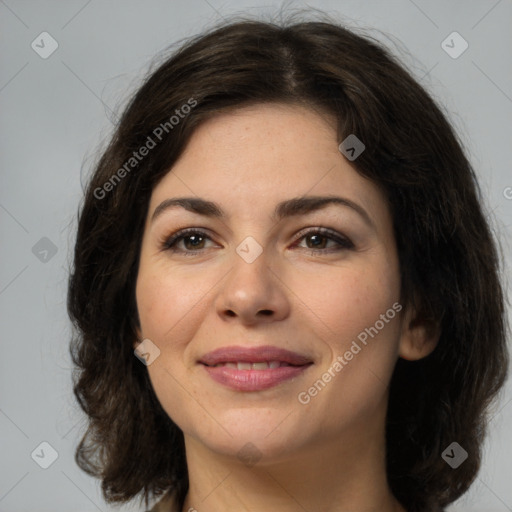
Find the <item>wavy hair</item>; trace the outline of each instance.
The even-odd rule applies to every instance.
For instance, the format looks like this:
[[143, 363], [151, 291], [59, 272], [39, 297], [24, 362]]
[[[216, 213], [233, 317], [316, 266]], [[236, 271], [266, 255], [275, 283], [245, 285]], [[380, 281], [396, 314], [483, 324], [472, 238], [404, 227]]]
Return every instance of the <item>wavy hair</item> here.
[[[68, 311], [74, 327], [70, 350], [74, 366], [73, 391], [80, 406], [87, 416], [87, 427], [74, 456], [79, 468], [100, 480], [106, 502], [126, 502], [138, 496], [148, 501], [165, 493], [174, 496], [180, 511], [189, 488], [183, 434], [159, 404], [145, 367], [133, 354], [138, 319], [135, 288], [144, 223], [152, 190], [178, 159], [198, 125], [218, 113], [253, 104], [274, 102], [307, 106], [335, 117], [339, 142], [354, 133], [367, 147], [354, 163], [356, 171], [378, 185], [387, 198], [392, 217], [401, 270], [401, 303], [414, 305], [420, 316], [442, 330], [438, 345], [429, 356], [418, 361], [398, 360], [391, 380], [386, 428], [387, 476], [393, 494], [409, 512], [437, 512], [464, 494], [478, 474], [490, 407], [506, 379], [509, 355], [506, 347], [507, 329], [499, 247], [484, 211], [482, 195], [474, 171], [455, 132], [438, 104], [379, 41], [327, 20], [266, 21], [243, 18], [230, 20], [188, 40], [149, 73], [125, 108], [110, 141], [96, 163], [79, 210], [73, 266], [68, 283]], [[454, 471], [440, 455], [455, 440], [470, 454], [467, 460]], [[156, 144], [142, 159], [130, 160], [151, 137]], [[183, 112], [178, 123], [170, 122], [171, 117]]]

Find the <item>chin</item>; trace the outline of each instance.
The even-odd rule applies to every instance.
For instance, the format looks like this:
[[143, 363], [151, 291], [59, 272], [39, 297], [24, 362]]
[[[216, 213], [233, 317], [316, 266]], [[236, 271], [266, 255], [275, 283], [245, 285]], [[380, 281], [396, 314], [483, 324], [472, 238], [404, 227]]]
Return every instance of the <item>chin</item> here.
[[[205, 429], [199, 428], [193, 428], [193, 437], [209, 449], [217, 453], [232, 457], [237, 457], [242, 461], [260, 458], [267, 462], [283, 459], [293, 452], [301, 449], [306, 441], [307, 435], [302, 427], [292, 424], [292, 415], [286, 419], [290, 411], [258, 407], [232, 410], [219, 417]], [[195, 424], [204, 426], [204, 422]]]

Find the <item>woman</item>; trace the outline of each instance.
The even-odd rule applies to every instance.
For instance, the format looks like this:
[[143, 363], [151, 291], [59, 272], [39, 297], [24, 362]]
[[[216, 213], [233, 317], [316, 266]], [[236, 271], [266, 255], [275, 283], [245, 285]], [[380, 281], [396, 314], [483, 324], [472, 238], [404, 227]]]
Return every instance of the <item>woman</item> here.
[[89, 427], [76, 451], [76, 461], [84, 471], [101, 479], [105, 499], [110, 502], [162, 498], [153, 511], [362, 511], [401, 512], [440, 511], [467, 491], [479, 470], [487, 407], [505, 382], [508, 359], [503, 295], [497, 253], [473, 171], [452, 128], [432, 98], [382, 46], [332, 22], [272, 23], [233, 21], [192, 39], [150, 74], [128, 106], [89, 183], [80, 215], [68, 301], [69, 312], [77, 329], [71, 352], [78, 370], [74, 393], [89, 418]]

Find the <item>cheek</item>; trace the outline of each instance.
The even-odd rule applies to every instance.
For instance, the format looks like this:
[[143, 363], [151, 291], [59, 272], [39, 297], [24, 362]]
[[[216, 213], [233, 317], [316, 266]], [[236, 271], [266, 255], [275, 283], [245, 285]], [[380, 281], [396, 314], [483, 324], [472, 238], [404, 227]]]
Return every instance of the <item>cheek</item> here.
[[314, 324], [319, 343], [325, 344], [325, 349], [330, 355], [324, 359], [320, 373], [331, 370], [334, 362], [339, 360], [339, 355], [343, 358], [341, 371], [337, 372], [331, 390], [349, 387], [352, 391], [346, 399], [353, 403], [354, 408], [359, 407], [358, 400], [362, 403], [373, 396], [378, 399], [390, 378], [397, 359], [400, 332], [399, 313], [400, 284], [398, 267], [391, 258], [379, 257], [360, 266], [348, 266], [320, 274], [317, 279], [304, 281], [301, 290], [296, 294], [302, 297], [307, 306], [308, 323]]
[[[307, 324], [312, 325], [326, 356], [309, 384], [315, 387], [315, 382], [325, 376], [324, 382], [329, 382], [324, 390], [320, 382], [317, 387], [322, 398], [316, 399], [313, 408], [330, 404], [331, 412], [336, 421], [342, 421], [348, 409], [356, 416], [364, 415], [375, 409], [382, 400], [397, 359], [400, 329], [399, 320], [399, 296], [400, 284], [397, 266], [386, 263], [389, 259], [383, 258], [360, 267], [346, 267], [319, 274], [317, 279], [303, 280], [301, 288], [297, 280], [295, 291], [307, 306], [304, 310]], [[331, 374], [325, 375], [330, 370]]]
[[[361, 332], [374, 325], [399, 298], [399, 275], [394, 266], [375, 261], [364, 265], [329, 268], [324, 271], [315, 272], [315, 277], [303, 274], [299, 278], [289, 277], [295, 282], [291, 286], [303, 307], [303, 313], [309, 318], [308, 322], [316, 326], [315, 330], [319, 336], [330, 344], [332, 348], [340, 350]], [[385, 331], [389, 331], [388, 327], [398, 323], [391, 321], [386, 324]]]
[[[186, 384], [188, 380], [191, 362], [187, 357], [187, 345], [194, 337], [203, 316], [208, 291], [213, 287], [208, 285], [207, 280], [181, 276], [176, 272], [170, 272], [168, 268], [153, 269], [141, 268], [137, 281], [136, 296], [143, 338], [148, 338], [159, 348], [160, 354], [147, 369], [154, 392], [165, 411], [181, 428], [187, 428], [189, 416], [201, 418], [204, 413], [199, 407], [192, 411], [197, 404], [201, 402], [196, 389], [192, 386]], [[202, 419], [207, 423], [207, 417]]]
[[206, 298], [208, 290], [212, 288], [206, 279], [197, 279], [197, 275], [182, 276], [178, 273], [170, 270], [156, 268], [152, 272], [142, 270], [139, 274], [137, 281], [136, 296], [138, 310], [141, 323], [142, 333], [145, 337], [152, 339], [155, 343], [167, 346], [170, 340], [178, 340], [182, 338], [183, 330], [189, 328], [194, 325], [193, 318], [199, 312]]

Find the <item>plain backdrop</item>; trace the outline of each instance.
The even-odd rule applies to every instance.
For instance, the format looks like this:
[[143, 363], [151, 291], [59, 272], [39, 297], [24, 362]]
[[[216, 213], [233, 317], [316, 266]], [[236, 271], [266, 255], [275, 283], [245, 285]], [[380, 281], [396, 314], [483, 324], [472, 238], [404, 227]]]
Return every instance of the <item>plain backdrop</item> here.
[[[70, 328], [66, 310], [67, 271], [72, 251], [77, 208], [82, 196], [82, 187], [98, 150], [109, 138], [117, 113], [137, 86], [155, 55], [179, 40], [202, 31], [215, 22], [234, 13], [271, 14], [280, 10], [280, 1], [237, 0], [69, 1], [0, 0], [0, 160], [1, 164], [0, 209], [0, 293], [2, 353], [0, 360], [0, 512], [91, 512], [117, 510], [103, 502], [99, 483], [82, 472], [74, 462], [74, 452], [85, 422], [71, 392], [71, 364], [68, 352]], [[512, 222], [512, 71], [512, 0], [472, 1], [417, 0], [371, 1], [340, 0], [308, 2], [352, 26], [373, 29], [373, 35], [389, 46], [443, 106], [456, 128], [479, 175], [485, 198], [510, 268], [510, 226]], [[470, 492], [448, 510], [452, 511], [512, 512], [512, 390], [509, 382], [493, 412], [489, 438], [485, 446], [483, 467]], [[303, 2], [291, 2], [291, 7], [308, 7]], [[120, 510], [138, 510], [125, 506]]]

